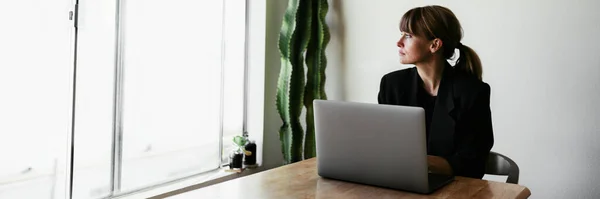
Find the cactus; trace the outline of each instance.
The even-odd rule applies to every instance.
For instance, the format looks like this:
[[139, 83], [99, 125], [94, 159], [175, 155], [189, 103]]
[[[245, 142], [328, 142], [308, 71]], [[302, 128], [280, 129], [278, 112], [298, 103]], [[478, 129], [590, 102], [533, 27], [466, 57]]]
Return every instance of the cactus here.
[[307, 123], [304, 148], [304, 158], [306, 159], [311, 158], [316, 156], [315, 131], [314, 123], [313, 104], [314, 99], [327, 99], [324, 88], [325, 84], [325, 70], [327, 63], [325, 52], [325, 48], [330, 39], [330, 35], [328, 29], [325, 19], [328, 9], [328, 5], [327, 0], [313, 0], [313, 8], [312, 25], [313, 29], [306, 54], [307, 74], [307, 80], [305, 92], [304, 104], [306, 108], [306, 125]]
[[[327, 0], [289, 0], [279, 36], [279, 49], [281, 56], [281, 67], [277, 87], [276, 105], [280, 116], [283, 123], [279, 131], [280, 138], [285, 164], [296, 162], [315, 155], [314, 127], [312, 105], [312, 100], [326, 98], [323, 90], [325, 77], [324, 72], [326, 63], [324, 50], [329, 40], [329, 34], [324, 19], [328, 9]], [[303, 104], [307, 109], [307, 128], [306, 135], [300, 122], [300, 115], [303, 109]], [[306, 61], [308, 80], [307, 82], [304, 75], [304, 65]], [[306, 51], [306, 60], [303, 58]]]

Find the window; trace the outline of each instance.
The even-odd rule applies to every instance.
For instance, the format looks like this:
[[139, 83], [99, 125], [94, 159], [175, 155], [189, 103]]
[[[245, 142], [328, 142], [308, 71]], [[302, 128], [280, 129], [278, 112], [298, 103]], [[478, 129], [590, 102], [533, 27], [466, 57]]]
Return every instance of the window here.
[[[0, 158], [9, 160], [11, 165], [0, 164], [0, 198], [62, 198], [67, 195], [69, 180], [72, 176], [72, 198], [107, 198], [147, 189], [217, 169], [226, 161], [230, 151], [234, 148], [231, 139], [245, 131], [246, 29], [246, 0], [210, 1], [180, 0], [165, 1], [149, 0], [79, 1], [77, 34], [68, 34], [75, 29], [66, 17], [71, 3], [65, 0], [60, 4], [38, 0], [24, 2], [14, 1], [0, 3], [0, 15], [10, 31], [2, 33], [2, 53], [7, 56], [0, 59], [0, 86], [6, 97], [2, 98], [0, 116], [4, 121], [0, 127]], [[33, 7], [35, 12], [19, 22], [5, 20], [21, 14], [17, 8]], [[69, 152], [69, 139], [73, 139], [73, 157]], [[73, 164], [71, 176], [68, 167]]]
[[[66, 175], [65, 171], [67, 156], [67, 138], [70, 128], [71, 92], [72, 73], [70, 65], [70, 23], [65, 17], [69, 6], [68, 2], [61, 2], [42, 0], [29, 0], [27, 1], [0, 1], [0, 79], [0, 157], [0, 198], [61, 198], [64, 194]], [[23, 8], [27, 8], [27, 15], [23, 15]]]

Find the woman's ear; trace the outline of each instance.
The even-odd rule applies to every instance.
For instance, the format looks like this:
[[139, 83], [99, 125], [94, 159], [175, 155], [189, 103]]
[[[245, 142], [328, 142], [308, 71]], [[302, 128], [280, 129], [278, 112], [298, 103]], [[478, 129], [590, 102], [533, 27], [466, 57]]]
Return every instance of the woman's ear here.
[[430, 52], [433, 54], [437, 52], [441, 49], [442, 49], [443, 43], [442, 39], [436, 38], [432, 40], [430, 44]]

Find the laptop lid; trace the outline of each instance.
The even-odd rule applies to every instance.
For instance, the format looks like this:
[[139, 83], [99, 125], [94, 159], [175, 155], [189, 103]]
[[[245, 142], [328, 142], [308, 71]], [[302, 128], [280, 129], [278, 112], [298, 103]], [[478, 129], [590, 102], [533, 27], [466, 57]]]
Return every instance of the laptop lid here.
[[417, 107], [399, 106], [325, 100], [314, 100], [314, 114], [316, 141], [316, 146], [318, 174], [323, 177], [364, 184], [423, 193], [429, 192], [426, 147], [425, 121], [424, 109]]

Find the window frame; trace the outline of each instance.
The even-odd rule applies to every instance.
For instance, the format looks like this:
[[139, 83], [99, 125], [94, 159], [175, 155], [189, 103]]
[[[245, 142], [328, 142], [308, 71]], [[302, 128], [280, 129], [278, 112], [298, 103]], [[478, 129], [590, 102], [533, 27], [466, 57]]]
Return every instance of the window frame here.
[[[124, 40], [123, 36], [124, 32], [123, 24], [123, 4], [125, 0], [117, 0], [116, 19], [116, 37], [115, 44], [116, 48], [115, 55], [115, 88], [114, 101], [112, 154], [110, 194], [108, 198], [117, 197], [123, 195], [127, 195], [162, 186], [168, 184], [214, 172], [219, 170], [223, 164], [224, 156], [223, 158], [224, 113], [225, 95], [224, 97], [226, 59], [227, 55], [225, 46], [227, 38], [225, 30], [227, 22], [226, 15], [228, 8], [227, 1], [222, 1], [222, 15], [221, 19], [222, 29], [221, 49], [222, 53], [221, 62], [220, 102], [220, 107], [219, 124], [220, 128], [219, 133], [219, 154], [222, 154], [219, 158], [220, 165], [216, 168], [210, 170], [188, 175], [180, 178], [170, 179], [133, 189], [122, 191], [121, 186], [123, 178], [122, 174], [123, 164], [123, 93], [124, 84], [123, 79], [124, 72], [123, 53]], [[247, 20], [244, 28], [246, 30], [245, 34], [246, 38], [248, 34], [247, 29]], [[247, 70], [247, 65], [244, 61], [244, 74]], [[247, 80], [243, 80], [245, 90]], [[244, 105], [247, 100], [244, 93]], [[245, 17], [247, 19], [247, 13], [243, 13]], [[242, 112], [246, 112], [245, 105]], [[242, 121], [244, 130], [245, 121]], [[248, 6], [244, 5], [246, 12]], [[246, 53], [244, 53], [244, 58], [247, 58]], [[243, 135], [245, 131], [239, 133]]]
[[[243, 0], [245, 9], [244, 65], [242, 130], [239, 135], [247, 135], [253, 130], [252, 137], [260, 147], [262, 143], [264, 86], [264, 37], [264, 31], [266, 3], [264, 0], [255, 1]], [[225, 158], [220, 157], [221, 166], [212, 170], [201, 172], [184, 177], [170, 180], [123, 192], [119, 192], [121, 178], [123, 141], [122, 136], [122, 113], [123, 79], [122, 54], [123, 50], [122, 25], [122, 0], [117, 0], [115, 28], [115, 80], [113, 106], [113, 135], [112, 143], [110, 193], [105, 198], [120, 198], [147, 193], [152, 190], [157, 190], [162, 187], [171, 187], [182, 182], [193, 180], [195, 184], [225, 177], [229, 175], [222, 172], [221, 167], [226, 163]], [[69, 179], [66, 185], [68, 198], [72, 198], [73, 193], [74, 167], [74, 146], [76, 133], [74, 129], [75, 123], [75, 115], [77, 67], [77, 60], [78, 34], [79, 0], [73, 0], [73, 8], [70, 14], [74, 29], [72, 37], [73, 47], [72, 57], [73, 63], [73, 98], [71, 130], [69, 138], [67, 174]], [[221, 89], [220, 140], [219, 150], [222, 157], [223, 155], [223, 89]], [[262, 148], [258, 147], [257, 152], [257, 164], [262, 165]], [[251, 30], [249, 23], [253, 23], [262, 28]], [[224, 59], [221, 63], [222, 76], [224, 74]], [[258, 54], [258, 58], [251, 58], [249, 54]], [[223, 9], [226, 10], [226, 1], [223, 1]], [[252, 13], [251, 9], [264, 10]], [[249, 107], [249, 103], [255, 106], [256, 110]], [[256, 45], [249, 39], [257, 39]], [[255, 69], [258, 73], [248, 72]], [[259, 51], [250, 52], [251, 48]], [[223, 24], [227, 23], [223, 16]], [[250, 93], [251, 88], [255, 94]], [[224, 38], [221, 46], [224, 46]], [[221, 88], [225, 85], [221, 82]]]

